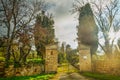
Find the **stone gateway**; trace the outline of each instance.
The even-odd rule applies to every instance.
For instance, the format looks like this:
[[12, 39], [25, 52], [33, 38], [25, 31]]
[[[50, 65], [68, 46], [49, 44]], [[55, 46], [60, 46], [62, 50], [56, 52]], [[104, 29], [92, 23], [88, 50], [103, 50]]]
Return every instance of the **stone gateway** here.
[[51, 45], [47, 45], [45, 48], [45, 71], [46, 73], [57, 72], [58, 60], [58, 49], [57, 51], [58, 47], [57, 44], [49, 44]]

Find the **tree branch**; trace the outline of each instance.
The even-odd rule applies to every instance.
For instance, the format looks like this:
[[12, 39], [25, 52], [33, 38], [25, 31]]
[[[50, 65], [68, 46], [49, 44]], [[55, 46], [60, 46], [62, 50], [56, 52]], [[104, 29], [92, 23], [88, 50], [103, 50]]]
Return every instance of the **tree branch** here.
[[102, 50], [106, 53], [106, 51], [102, 45], [98, 42], [98, 43]]

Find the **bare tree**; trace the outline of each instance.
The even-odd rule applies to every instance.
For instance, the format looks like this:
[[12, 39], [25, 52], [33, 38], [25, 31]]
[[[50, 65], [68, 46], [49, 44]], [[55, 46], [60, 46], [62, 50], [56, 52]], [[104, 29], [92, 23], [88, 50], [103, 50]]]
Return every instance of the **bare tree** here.
[[10, 53], [12, 42], [13, 44], [13, 41], [16, 37], [19, 31], [20, 32], [21, 32], [25, 30], [25, 26], [26, 27], [29, 25], [34, 24], [35, 15], [41, 11], [41, 9], [44, 9], [45, 8], [44, 3], [45, 2], [40, 0], [39, 2], [36, 0], [37, 1], [30, 0], [32, 1], [26, 0], [22, 1], [24, 0], [0, 0], [0, 13], [1, 17], [0, 20], [2, 23], [3, 26], [4, 24], [6, 31], [6, 35], [5, 35], [7, 39], [7, 43], [6, 58], [6, 62], [8, 62], [10, 58], [11, 52]]
[[[24, 31], [21, 32], [21, 31], [16, 34], [17, 35], [16, 39], [18, 39], [18, 40], [17, 44], [16, 42], [18, 50], [16, 50], [18, 51], [14, 50], [14, 46], [12, 49], [11, 47], [11, 52], [14, 59], [14, 62], [20, 64], [21, 62], [24, 63], [26, 62], [26, 59], [31, 50], [33, 38], [32, 29], [30, 31], [30, 28], [25, 28]], [[14, 52], [18, 52], [20, 56], [16, 56], [14, 55], [18, 55]]]
[[96, 6], [97, 10], [96, 14], [94, 15], [97, 23], [97, 27], [98, 26], [100, 31], [102, 32], [102, 36], [104, 36], [101, 38], [104, 38], [105, 42], [103, 46], [99, 41], [100, 48], [101, 47], [105, 53], [109, 55], [109, 54], [111, 55], [113, 51], [114, 42], [116, 38], [114, 35], [109, 35], [116, 32], [120, 29], [120, 23], [119, 21], [120, 19], [118, 15], [119, 13], [119, 0], [113, 0], [115, 1], [110, 0], [110, 3], [104, 7], [102, 7], [103, 2], [102, 4], [102, 2], [98, 3], [100, 4], [98, 5], [94, 3], [92, 3]]
[[[110, 2], [106, 4], [105, 3], [105, 2], [101, 0], [100, 0], [97, 2], [90, 0], [92, 1], [87, 2], [90, 3], [91, 6], [94, 14], [94, 19], [95, 17], [96, 24], [98, 28], [100, 33], [101, 33], [100, 36], [102, 36], [98, 39], [102, 39], [101, 38], [105, 41], [104, 44], [99, 41], [98, 43], [99, 45], [106, 54], [110, 57], [111, 53], [112, 55], [115, 40], [116, 38], [117, 37], [111, 34], [113, 34], [117, 33], [119, 31], [120, 27], [120, 23], [119, 20], [120, 22], [120, 17], [118, 16], [119, 14], [120, 9], [119, 11], [120, 4], [119, 6], [119, 0], [110, 0], [106, 2]], [[84, 5], [85, 3], [85, 1], [83, 0], [81, 1], [83, 1], [82, 4], [81, 3], [80, 1], [76, 2], [79, 3], [79, 6], [77, 5], [75, 5], [74, 11], [76, 11], [80, 12], [81, 8], [81, 6], [80, 5]]]

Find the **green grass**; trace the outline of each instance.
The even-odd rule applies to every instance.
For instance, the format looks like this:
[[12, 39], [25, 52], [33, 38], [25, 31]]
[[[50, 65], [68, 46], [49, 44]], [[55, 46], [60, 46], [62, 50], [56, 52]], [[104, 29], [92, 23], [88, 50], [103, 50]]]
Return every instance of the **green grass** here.
[[5, 78], [0, 78], [0, 80], [48, 80], [54, 76], [54, 74], [42, 74], [38, 75], [28, 76], [21, 76], [15, 77], [17, 76]]
[[27, 59], [27, 63], [31, 63], [30, 62], [38, 64], [44, 64], [44, 60], [42, 59]]
[[120, 80], [120, 76], [109, 75], [105, 74], [96, 73], [88, 72], [83, 72], [81, 73], [80, 74], [87, 77], [95, 78], [93, 79], [97, 80]]

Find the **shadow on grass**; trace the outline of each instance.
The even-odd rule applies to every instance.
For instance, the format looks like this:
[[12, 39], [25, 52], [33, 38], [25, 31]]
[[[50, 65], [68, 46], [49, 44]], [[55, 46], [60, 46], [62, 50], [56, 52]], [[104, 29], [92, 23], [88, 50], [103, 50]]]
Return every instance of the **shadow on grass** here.
[[80, 72], [80, 74], [87, 77], [94, 78], [96, 80], [120, 80], [120, 76], [110, 75], [98, 73], [86, 72]]

